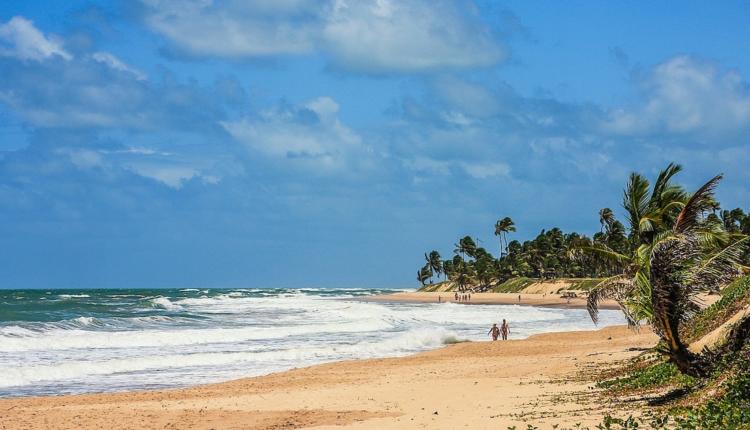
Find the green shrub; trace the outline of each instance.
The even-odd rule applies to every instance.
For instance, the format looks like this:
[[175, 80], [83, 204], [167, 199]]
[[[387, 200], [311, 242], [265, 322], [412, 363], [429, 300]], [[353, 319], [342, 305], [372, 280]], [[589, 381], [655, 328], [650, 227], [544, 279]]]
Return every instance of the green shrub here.
[[670, 362], [662, 361], [653, 364], [649, 366], [632, 370], [622, 377], [600, 382], [596, 385], [602, 388], [621, 390], [645, 390], [669, 385], [674, 386], [690, 386], [695, 382], [693, 378], [679, 372], [676, 366]]
[[722, 290], [722, 298], [714, 304], [703, 310], [695, 317], [684, 334], [686, 340], [693, 341], [702, 337], [718, 327], [744, 306], [750, 303], [750, 276], [745, 276], [733, 282]]
[[491, 292], [502, 293], [515, 293], [519, 292], [530, 285], [540, 280], [536, 279], [523, 277], [518, 277], [516, 278], [512, 278], [493, 288]]

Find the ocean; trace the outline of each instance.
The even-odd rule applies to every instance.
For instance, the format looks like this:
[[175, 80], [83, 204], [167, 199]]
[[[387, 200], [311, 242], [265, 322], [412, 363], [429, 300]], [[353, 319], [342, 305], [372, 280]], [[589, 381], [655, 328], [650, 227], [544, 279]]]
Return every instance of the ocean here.
[[[180, 387], [259, 375], [335, 360], [401, 356], [459, 341], [486, 341], [488, 328], [505, 317], [510, 323], [512, 340], [543, 332], [596, 329], [585, 310], [538, 308], [519, 306], [365, 302], [362, 297], [395, 291], [374, 289], [312, 289], [200, 289], [0, 290], [0, 397], [118, 391]], [[625, 323], [618, 311], [602, 311], [599, 327]]]

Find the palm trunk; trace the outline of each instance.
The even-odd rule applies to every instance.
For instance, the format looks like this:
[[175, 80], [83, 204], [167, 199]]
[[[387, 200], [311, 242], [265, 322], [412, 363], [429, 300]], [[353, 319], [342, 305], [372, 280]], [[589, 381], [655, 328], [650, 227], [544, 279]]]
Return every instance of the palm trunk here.
[[709, 370], [706, 362], [701, 356], [690, 351], [680, 339], [677, 324], [665, 315], [661, 313], [658, 320], [663, 331], [661, 338], [667, 345], [667, 354], [669, 358], [678, 368], [682, 373], [690, 376], [703, 378], [708, 376]]

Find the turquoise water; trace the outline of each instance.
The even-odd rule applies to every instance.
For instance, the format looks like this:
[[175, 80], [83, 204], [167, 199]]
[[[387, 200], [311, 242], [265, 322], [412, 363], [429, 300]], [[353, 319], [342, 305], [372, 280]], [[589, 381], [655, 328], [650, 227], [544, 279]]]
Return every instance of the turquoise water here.
[[[522, 338], [537, 332], [595, 329], [584, 310], [546, 309], [517, 306], [460, 305], [452, 304], [379, 303], [362, 301], [362, 297], [394, 291], [375, 289], [116, 289], [112, 290], [0, 290], [0, 397], [179, 387], [257, 375], [329, 361], [403, 355], [437, 347], [458, 339], [485, 340], [489, 326], [505, 317], [511, 322], [512, 337]], [[604, 311], [601, 325], [623, 323], [618, 312]]]

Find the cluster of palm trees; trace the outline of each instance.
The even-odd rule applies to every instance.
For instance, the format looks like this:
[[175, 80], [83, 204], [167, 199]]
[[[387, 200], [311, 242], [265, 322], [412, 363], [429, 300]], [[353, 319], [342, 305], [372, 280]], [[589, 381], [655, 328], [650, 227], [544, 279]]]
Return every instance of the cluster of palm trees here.
[[[622, 205], [626, 218], [624, 223], [618, 220], [611, 209], [605, 208], [599, 212], [601, 229], [591, 238], [575, 233], [564, 234], [558, 227], [542, 232], [534, 239], [521, 243], [515, 240], [508, 242], [507, 235], [516, 230], [513, 221], [507, 217], [497, 220], [494, 233], [500, 239], [500, 251], [497, 259], [468, 236], [461, 238], [454, 247], [453, 259], [443, 260], [437, 250], [425, 255], [426, 264], [418, 272], [418, 279], [422, 284], [440, 274], [457, 284], [459, 291], [469, 287], [482, 287], [517, 276], [539, 277], [560, 276], [604, 278], [591, 291], [588, 298], [588, 307], [592, 320], [597, 321], [599, 304], [606, 299], [614, 299], [619, 305], [632, 327], [648, 322], [662, 339], [662, 350], [681, 371], [692, 376], [706, 376], [711, 370], [717, 353], [708, 351], [701, 354], [692, 353], [680, 336], [680, 330], [699, 310], [698, 293], [715, 292], [732, 279], [744, 273], [750, 273], [750, 215], [740, 209], [722, 210], [713, 193], [723, 177], [719, 174], [691, 194], [672, 180], [683, 170], [680, 165], [670, 164], [656, 176], [653, 184], [641, 174], [631, 173], [624, 191]], [[734, 330], [735, 338], [728, 345], [743, 346], [750, 329], [750, 316], [739, 323], [743, 330]]]
[[425, 254], [425, 264], [417, 272], [417, 280], [423, 284], [433, 281], [435, 276], [444, 275], [446, 279], [457, 282], [459, 289], [468, 286], [484, 289], [493, 283], [501, 282], [514, 277], [550, 278], [557, 277], [598, 277], [610, 275], [613, 269], [609, 263], [600, 259], [574, 255], [574, 250], [600, 242], [618, 249], [622, 248], [621, 244], [627, 241], [624, 227], [611, 216], [603, 220], [602, 232], [596, 234], [592, 239], [577, 233], [565, 233], [557, 227], [546, 230], [542, 230], [535, 238], [522, 243], [516, 240], [509, 241], [507, 235], [517, 230], [512, 218], [507, 217], [500, 219], [496, 222], [494, 231], [500, 242], [498, 257], [494, 256], [484, 248], [478, 245], [476, 240], [469, 236], [462, 237], [453, 247], [453, 258], [441, 261], [438, 250]]
[[[618, 240], [612, 243], [601, 241], [577, 249], [580, 257], [592, 257], [608, 262], [615, 272], [597, 285], [589, 294], [588, 307], [593, 321], [597, 320], [599, 303], [606, 298], [617, 301], [630, 324], [635, 327], [644, 322], [649, 323], [662, 340], [661, 349], [682, 372], [694, 376], [705, 376], [709, 374], [716, 354], [709, 352], [698, 354], [691, 352], [680, 336], [680, 330], [699, 310], [698, 293], [714, 292], [747, 269], [748, 236], [743, 231], [750, 223], [743, 211], [738, 209], [716, 213], [720, 208], [713, 194], [723, 176], [712, 178], [692, 194], [671, 181], [682, 169], [680, 165], [671, 164], [660, 172], [652, 187], [646, 178], [636, 173], [631, 174], [624, 193], [623, 205], [627, 218], [627, 236], [623, 241], [624, 227], [609, 210], [604, 210], [599, 214], [606, 229], [619, 230]], [[744, 324], [750, 324], [750, 318]]]

